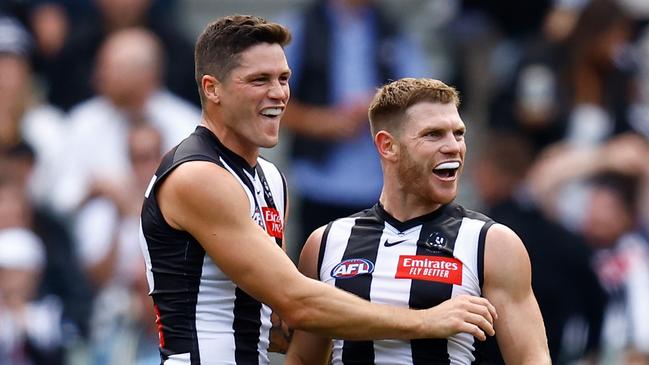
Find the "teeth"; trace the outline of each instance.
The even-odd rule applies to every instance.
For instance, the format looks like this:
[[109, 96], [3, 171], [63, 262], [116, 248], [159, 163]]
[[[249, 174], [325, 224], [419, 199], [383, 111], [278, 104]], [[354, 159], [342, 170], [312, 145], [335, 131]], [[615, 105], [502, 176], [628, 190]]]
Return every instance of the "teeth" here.
[[453, 161], [449, 162], [445, 162], [438, 165], [434, 168], [435, 170], [450, 169], [457, 169], [460, 167], [460, 163], [456, 161]]
[[280, 115], [283, 109], [281, 108], [268, 108], [263, 110], [262, 110], [261, 114], [265, 115], [266, 116], [276, 116]]

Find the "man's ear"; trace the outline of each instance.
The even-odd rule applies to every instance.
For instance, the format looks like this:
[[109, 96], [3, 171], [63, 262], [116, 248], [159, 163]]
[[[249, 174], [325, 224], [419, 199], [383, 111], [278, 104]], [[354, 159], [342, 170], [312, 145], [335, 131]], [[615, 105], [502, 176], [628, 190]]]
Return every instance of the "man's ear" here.
[[394, 161], [397, 159], [399, 151], [399, 144], [395, 137], [389, 132], [384, 130], [379, 130], [374, 138], [374, 142], [379, 154], [381, 158], [390, 161]]
[[216, 104], [220, 104], [220, 97], [221, 89], [220, 91], [221, 84], [215, 76], [209, 75], [203, 75], [201, 79], [201, 87], [206, 99]]

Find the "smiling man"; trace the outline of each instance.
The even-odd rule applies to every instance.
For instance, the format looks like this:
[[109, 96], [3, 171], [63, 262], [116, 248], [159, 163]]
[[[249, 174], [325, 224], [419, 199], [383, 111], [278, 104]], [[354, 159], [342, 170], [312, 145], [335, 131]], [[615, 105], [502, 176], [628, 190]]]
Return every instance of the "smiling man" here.
[[[465, 126], [458, 112], [459, 99], [456, 91], [439, 80], [406, 78], [385, 85], [377, 92], [369, 109], [370, 124], [383, 169], [384, 183], [379, 202], [371, 208], [346, 218], [338, 219], [313, 232], [307, 241], [300, 257], [300, 270], [306, 275], [355, 294], [372, 302], [418, 309], [429, 308], [460, 295], [483, 296], [492, 302], [499, 314], [495, 321], [496, 337], [507, 364], [550, 364], [542, 317], [531, 288], [530, 263], [523, 244], [513, 231], [481, 214], [468, 210], [452, 202], [457, 195], [459, 178], [465, 159]], [[434, 364], [473, 364], [476, 359], [476, 340], [470, 333], [460, 333], [441, 339], [358, 341], [334, 340], [331, 354], [331, 339], [297, 330], [290, 346], [286, 364], [325, 364], [331, 356], [332, 364], [383, 364], [387, 365]]]
[[[225, 16], [208, 25], [197, 41], [195, 57], [197, 81], [202, 102], [202, 122], [195, 132], [166, 154], [147, 188], [141, 214], [141, 243], [147, 267], [147, 278], [156, 313], [160, 340], [161, 363], [165, 365], [239, 365], [268, 364], [269, 334], [271, 330], [271, 310], [275, 312], [291, 327], [315, 332], [325, 336], [359, 339], [394, 338], [445, 338], [461, 331], [483, 339], [494, 334], [493, 321], [497, 314], [487, 299], [471, 296], [458, 296], [426, 311], [374, 304], [300, 274], [283, 250], [283, 231], [287, 210], [287, 193], [283, 177], [273, 164], [259, 157], [259, 148], [277, 145], [280, 121], [289, 99], [289, 70], [283, 50], [291, 36], [283, 26], [252, 16]], [[344, 268], [345, 272], [370, 269], [363, 260]]]

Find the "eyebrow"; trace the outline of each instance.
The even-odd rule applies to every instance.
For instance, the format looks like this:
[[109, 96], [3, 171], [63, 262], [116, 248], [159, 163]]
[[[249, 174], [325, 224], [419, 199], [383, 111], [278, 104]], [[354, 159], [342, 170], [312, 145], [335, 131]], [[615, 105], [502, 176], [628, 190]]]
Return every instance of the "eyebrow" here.
[[[253, 73], [245, 76], [245, 78], [265, 77], [267, 77], [275, 75], [275, 73], [273, 72], [260, 71], [260, 72]], [[288, 69], [279, 73], [280, 76], [285, 75], [290, 76], [292, 73], [290, 69]]]

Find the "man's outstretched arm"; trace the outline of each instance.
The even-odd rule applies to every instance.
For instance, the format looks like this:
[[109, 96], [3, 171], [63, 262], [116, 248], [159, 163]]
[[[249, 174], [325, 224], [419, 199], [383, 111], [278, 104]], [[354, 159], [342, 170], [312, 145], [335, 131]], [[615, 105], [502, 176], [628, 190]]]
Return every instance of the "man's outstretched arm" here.
[[514, 232], [505, 226], [497, 224], [490, 228], [486, 236], [484, 266], [484, 278], [483, 294], [498, 310], [499, 315], [495, 323], [496, 337], [504, 359], [507, 364], [518, 365], [532, 364], [536, 365], [551, 364], [543, 320], [536, 300], [531, 287], [531, 270], [529, 258], [521, 240]]
[[323, 336], [350, 339], [375, 339], [444, 338], [459, 332], [467, 332], [481, 339], [494, 333], [492, 325], [496, 309], [484, 298], [461, 299], [426, 310], [414, 310], [370, 303], [358, 297], [301, 275], [288, 257], [250, 217], [249, 202], [242, 188], [233, 176], [224, 169], [212, 163], [199, 161], [185, 162], [171, 172], [158, 189], [157, 196], [165, 220], [173, 227], [188, 232], [199, 241], [209, 255], [225, 274], [250, 295], [272, 307], [290, 327], [315, 332]]

